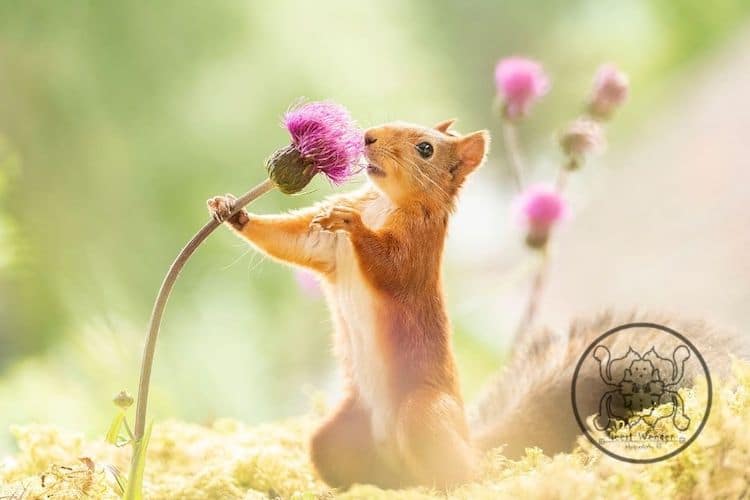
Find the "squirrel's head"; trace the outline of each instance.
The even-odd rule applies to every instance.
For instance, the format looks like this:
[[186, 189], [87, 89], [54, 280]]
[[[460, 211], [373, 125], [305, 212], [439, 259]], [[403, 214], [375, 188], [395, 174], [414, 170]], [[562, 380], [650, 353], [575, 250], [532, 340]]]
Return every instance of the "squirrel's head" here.
[[373, 184], [396, 204], [403, 204], [415, 199], [432, 201], [447, 206], [451, 205], [459, 189], [469, 174], [482, 164], [488, 150], [490, 140], [489, 133], [484, 130], [465, 135], [461, 135], [449, 129], [455, 120], [446, 120], [431, 128], [398, 122], [374, 127], [365, 131], [365, 155], [368, 162], [367, 173]]

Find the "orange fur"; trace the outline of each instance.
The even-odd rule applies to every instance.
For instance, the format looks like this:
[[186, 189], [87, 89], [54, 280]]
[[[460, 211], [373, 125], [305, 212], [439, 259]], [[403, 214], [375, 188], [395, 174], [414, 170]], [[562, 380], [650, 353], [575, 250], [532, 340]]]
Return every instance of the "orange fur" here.
[[[311, 459], [321, 477], [332, 486], [345, 487], [355, 483], [373, 483], [387, 488], [418, 484], [443, 487], [471, 478], [474, 468], [474, 457], [455, 368], [449, 321], [445, 311], [440, 270], [447, 223], [457, 194], [467, 175], [483, 162], [490, 137], [483, 131], [462, 137], [448, 130], [453, 121], [430, 128], [398, 123], [367, 130], [368, 173], [373, 184], [356, 193], [330, 198], [319, 205], [289, 215], [259, 216], [242, 212], [228, 224], [258, 249], [280, 261], [312, 269], [321, 273], [337, 331], [336, 344], [346, 379], [347, 397], [311, 438]], [[220, 196], [208, 202], [214, 214], [231, 205], [232, 199]], [[429, 142], [432, 153], [428, 158], [418, 151], [417, 144]]]

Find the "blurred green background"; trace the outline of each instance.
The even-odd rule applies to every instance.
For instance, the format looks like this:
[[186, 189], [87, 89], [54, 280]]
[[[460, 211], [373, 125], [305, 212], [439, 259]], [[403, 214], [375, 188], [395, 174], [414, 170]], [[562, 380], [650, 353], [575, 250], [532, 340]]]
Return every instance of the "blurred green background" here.
[[[206, 219], [205, 198], [225, 192], [241, 193], [264, 177], [263, 158], [288, 140], [279, 124], [280, 115], [297, 97], [330, 98], [347, 106], [364, 127], [398, 119], [427, 124], [458, 116], [460, 131], [490, 128], [496, 140], [489, 164], [478, 179], [503, 205], [510, 194], [497, 120], [491, 112], [493, 67], [498, 58], [516, 53], [540, 59], [553, 79], [553, 90], [522, 129], [528, 150], [538, 147], [554, 161], [553, 130], [578, 112], [599, 62], [614, 61], [632, 77], [633, 97], [610, 131], [611, 148], [637, 140], [643, 117], [668, 104], [687, 71], [713, 57], [748, 21], [750, 3], [741, 0], [652, 2], [643, 0], [485, 1], [403, 0], [302, 2], [179, 1], [71, 2], [6, 0], [0, 3], [0, 452], [12, 450], [8, 425], [28, 421], [54, 422], [95, 435], [103, 433], [112, 414], [111, 396], [123, 387], [135, 392], [145, 330], [154, 296], [173, 256]], [[330, 322], [323, 302], [300, 291], [290, 270], [260, 257], [225, 230], [213, 236], [188, 265], [170, 301], [156, 355], [151, 408], [153, 418], [177, 417], [198, 422], [229, 415], [253, 422], [307, 411], [311, 394], [322, 391], [335, 396], [335, 365], [330, 354]], [[461, 261], [460, 243], [453, 240], [447, 255], [446, 273], [463, 383], [470, 398], [501, 361], [512, 321], [499, 321], [502, 312], [490, 307], [465, 308], [455, 290], [470, 287], [476, 267]], [[257, 213], [274, 212], [308, 204], [334, 190], [319, 178], [306, 194], [290, 198], [274, 192], [252, 206]], [[475, 289], [476, 298], [501, 292], [499, 287]], [[521, 254], [513, 240], [507, 261]]]

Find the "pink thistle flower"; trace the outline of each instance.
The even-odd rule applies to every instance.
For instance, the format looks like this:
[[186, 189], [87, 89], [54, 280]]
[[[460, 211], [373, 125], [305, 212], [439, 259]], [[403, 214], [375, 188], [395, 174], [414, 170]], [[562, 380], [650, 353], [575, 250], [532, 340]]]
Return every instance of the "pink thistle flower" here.
[[629, 91], [629, 81], [628, 76], [612, 64], [605, 64], [599, 67], [595, 76], [593, 90], [589, 102], [589, 111], [592, 116], [601, 119], [606, 119], [610, 117], [614, 111], [626, 101]]
[[353, 166], [364, 152], [364, 143], [363, 134], [346, 109], [341, 105], [327, 101], [305, 103], [289, 110], [283, 117], [283, 124], [290, 134], [294, 148], [300, 153], [304, 160], [312, 163], [316, 173], [321, 172], [336, 184], [342, 183], [351, 175]]
[[513, 201], [513, 212], [518, 222], [527, 232], [526, 243], [533, 248], [540, 248], [544, 247], [549, 237], [551, 230], [569, 215], [569, 209], [566, 201], [560, 192], [552, 186], [541, 184], [537, 184], [529, 187]]
[[495, 70], [495, 81], [498, 94], [504, 100], [504, 113], [507, 118], [512, 120], [517, 119], [526, 115], [532, 104], [549, 90], [549, 80], [540, 63], [529, 59], [518, 57], [510, 57], [499, 61]]
[[598, 123], [592, 120], [584, 118], [579, 118], [568, 125], [563, 131], [560, 136], [560, 145], [563, 151], [569, 158], [568, 168], [573, 169], [577, 168], [580, 163], [586, 155], [600, 152], [605, 146], [605, 140], [602, 128]]
[[314, 273], [301, 269], [294, 269], [294, 277], [297, 284], [301, 291], [307, 296], [313, 298], [319, 298], [322, 294], [319, 279]]

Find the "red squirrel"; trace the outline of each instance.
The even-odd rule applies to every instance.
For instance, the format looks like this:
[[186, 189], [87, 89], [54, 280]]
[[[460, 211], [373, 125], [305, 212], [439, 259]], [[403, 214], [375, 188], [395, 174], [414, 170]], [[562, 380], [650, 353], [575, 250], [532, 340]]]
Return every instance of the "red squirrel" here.
[[[420, 484], [445, 486], [469, 479], [473, 473], [475, 460], [457, 375], [442, 287], [441, 262], [448, 223], [458, 192], [469, 174], [483, 163], [490, 141], [487, 130], [461, 136], [449, 131], [453, 119], [428, 128], [400, 122], [368, 129], [364, 135], [369, 185], [350, 194], [334, 196], [315, 206], [283, 215], [256, 215], [241, 211], [226, 223], [262, 252], [280, 261], [313, 270], [322, 276], [323, 286], [336, 327], [336, 350], [345, 375], [347, 390], [344, 399], [312, 437], [309, 453], [317, 472], [329, 485], [344, 488], [355, 483], [370, 483], [390, 488]], [[208, 201], [210, 212], [222, 220], [231, 212], [234, 197], [221, 195]]]
[[[461, 135], [451, 130], [452, 119], [428, 128], [399, 122], [367, 129], [364, 136], [369, 184], [353, 193], [333, 196], [314, 206], [283, 215], [254, 215], [243, 210], [230, 218], [235, 198], [229, 194], [208, 200], [209, 211], [262, 252], [281, 262], [309, 269], [319, 273], [336, 328], [336, 350], [345, 375], [346, 393], [342, 401], [313, 434], [310, 444], [311, 460], [320, 477], [332, 487], [345, 488], [357, 482], [393, 488], [416, 485], [447, 487], [473, 478], [478, 451], [506, 443], [505, 454], [518, 457], [527, 446], [541, 446], [547, 454], [569, 450], [579, 433], [570, 410], [570, 382], [576, 361], [588, 343], [617, 322], [610, 316], [574, 325], [566, 337], [544, 330], [529, 333], [515, 350], [504, 375], [479, 401], [468, 424], [451, 345], [451, 331], [442, 288], [441, 263], [448, 222], [461, 186], [485, 160], [490, 140], [487, 130]], [[726, 351], [745, 352], [723, 337], [716, 337], [717, 350], [699, 344], [711, 365], [724, 365]], [[705, 340], [714, 334], [703, 327], [695, 329]], [[592, 400], [586, 414], [595, 413], [597, 404]]]

